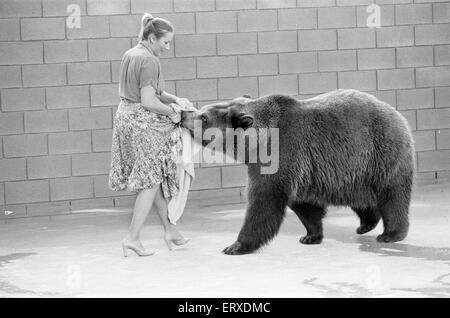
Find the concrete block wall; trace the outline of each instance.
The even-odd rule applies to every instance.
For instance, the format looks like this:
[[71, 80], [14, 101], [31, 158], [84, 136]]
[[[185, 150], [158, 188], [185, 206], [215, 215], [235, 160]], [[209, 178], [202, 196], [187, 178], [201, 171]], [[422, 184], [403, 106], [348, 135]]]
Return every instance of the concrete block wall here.
[[[121, 55], [135, 44], [142, 12], [149, 12], [173, 22], [176, 33], [171, 50], [161, 58], [168, 91], [191, 99], [198, 106], [247, 94], [257, 97], [273, 93], [284, 93], [303, 99], [338, 88], [355, 88], [372, 93], [398, 109], [408, 120], [414, 132], [418, 179], [439, 180], [450, 175], [450, 2], [426, 0], [117, 0], [1, 0], [0, 5], [0, 218], [65, 214], [74, 210], [101, 207], [130, 207], [134, 201], [134, 195], [110, 191], [107, 186], [113, 118], [118, 101], [117, 92]], [[188, 205], [244, 202], [246, 174], [243, 165], [200, 164], [196, 169], [197, 179], [190, 193]], [[366, 21], [371, 13], [366, 10], [374, 2], [380, 7], [381, 28], [369, 28]], [[2, 210], [14, 211], [6, 217]]]

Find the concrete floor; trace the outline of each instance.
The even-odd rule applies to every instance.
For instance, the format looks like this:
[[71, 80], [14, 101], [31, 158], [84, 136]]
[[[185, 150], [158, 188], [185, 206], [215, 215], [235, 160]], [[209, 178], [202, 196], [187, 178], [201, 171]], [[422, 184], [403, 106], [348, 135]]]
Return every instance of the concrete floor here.
[[422, 184], [415, 189], [410, 212], [411, 229], [405, 241], [392, 244], [376, 244], [375, 237], [382, 232], [382, 224], [366, 235], [359, 236], [354, 233], [359, 221], [348, 208], [330, 208], [324, 223], [325, 238], [321, 245], [307, 246], [298, 243], [298, 237], [306, 231], [293, 213], [289, 211], [279, 234], [272, 243], [255, 254], [240, 256], [228, 256], [220, 253], [223, 248], [234, 242], [243, 220], [245, 205], [217, 206], [186, 210], [179, 228], [185, 236], [191, 238], [191, 242], [185, 247], [169, 253], [162, 239], [162, 229], [154, 215], [150, 217], [143, 231], [143, 243], [149, 249], [158, 250], [154, 256], [123, 258], [119, 242], [126, 232], [131, 216], [130, 211], [106, 210], [81, 211], [75, 215], [46, 218], [16, 219], [0, 225], [0, 297], [248, 297], [450, 297], [450, 181], [437, 184]]

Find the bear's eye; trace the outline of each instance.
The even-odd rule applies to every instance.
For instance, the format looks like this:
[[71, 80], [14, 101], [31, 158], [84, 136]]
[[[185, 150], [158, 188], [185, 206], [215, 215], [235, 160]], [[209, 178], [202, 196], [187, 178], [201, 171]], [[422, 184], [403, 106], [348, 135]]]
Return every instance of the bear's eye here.
[[203, 123], [206, 123], [207, 122], [207, 118], [203, 113], [201, 117]]

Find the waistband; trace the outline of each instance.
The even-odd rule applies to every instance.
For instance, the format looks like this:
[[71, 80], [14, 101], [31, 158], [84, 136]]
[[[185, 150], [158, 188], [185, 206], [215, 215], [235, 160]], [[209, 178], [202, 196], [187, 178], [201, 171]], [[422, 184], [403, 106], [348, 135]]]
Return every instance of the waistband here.
[[141, 107], [141, 103], [139, 102], [132, 102], [126, 99], [122, 98], [121, 97], [119, 105], [118, 110], [123, 111], [135, 111], [140, 109]]

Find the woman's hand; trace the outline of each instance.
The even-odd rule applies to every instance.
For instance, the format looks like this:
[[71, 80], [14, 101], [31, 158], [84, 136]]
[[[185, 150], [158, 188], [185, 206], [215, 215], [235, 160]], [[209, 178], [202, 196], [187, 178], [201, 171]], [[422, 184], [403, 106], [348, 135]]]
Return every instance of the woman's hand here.
[[174, 122], [175, 124], [180, 122], [181, 120], [181, 112], [176, 112], [172, 115], [168, 117], [172, 120], [173, 124]]
[[176, 100], [176, 104], [177, 104], [183, 108], [183, 109], [187, 109], [194, 106], [193, 105], [187, 98], [177, 98]]

